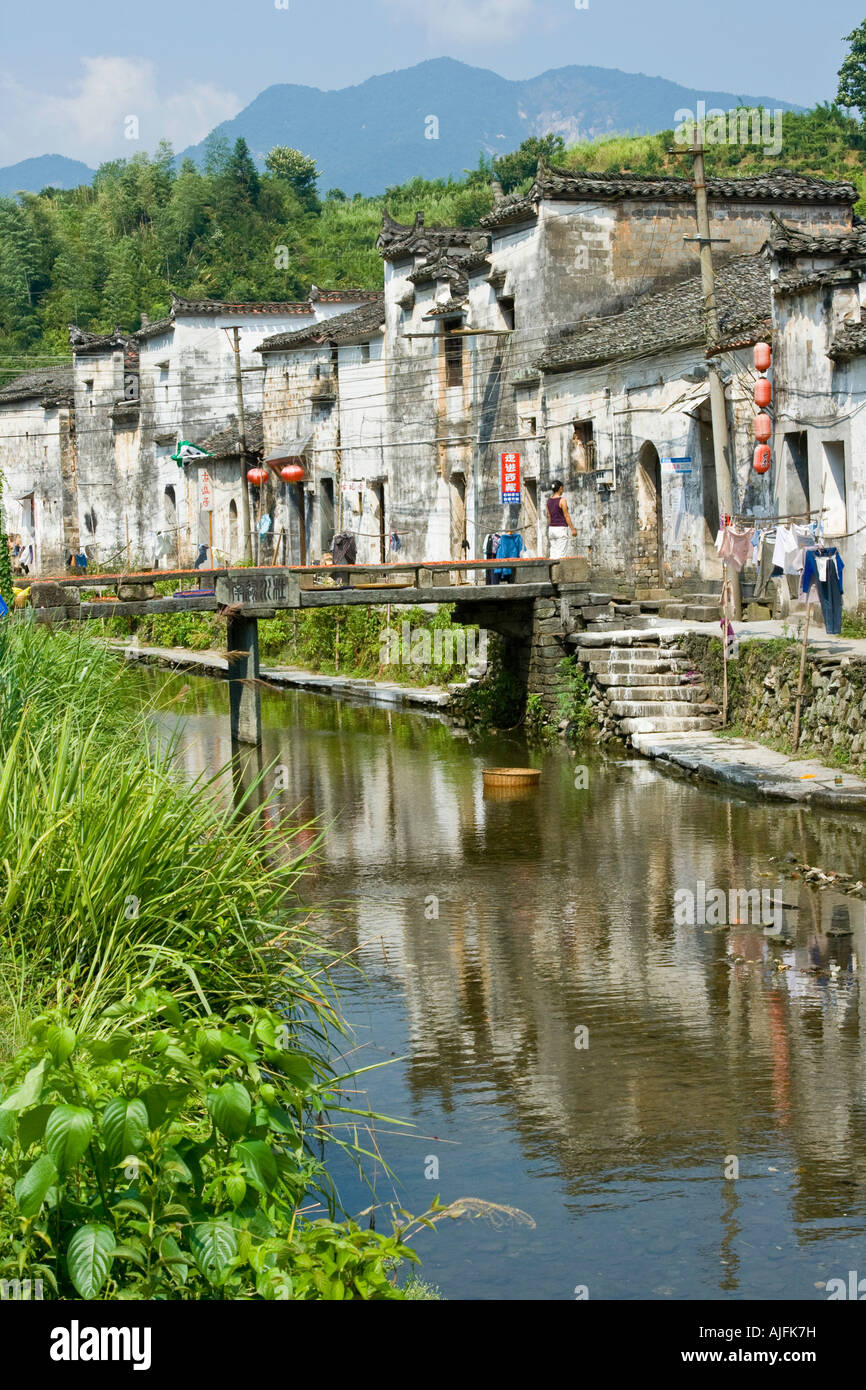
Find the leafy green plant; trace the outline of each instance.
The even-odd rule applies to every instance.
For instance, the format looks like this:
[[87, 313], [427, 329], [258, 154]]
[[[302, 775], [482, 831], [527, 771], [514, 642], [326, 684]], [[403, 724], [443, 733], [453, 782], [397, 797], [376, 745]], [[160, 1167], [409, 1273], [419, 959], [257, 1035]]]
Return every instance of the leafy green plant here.
[[569, 737], [579, 736], [593, 725], [595, 718], [590, 699], [592, 688], [588, 675], [582, 665], [575, 658], [564, 658], [557, 668], [560, 690], [557, 701], [561, 718], [569, 720]]
[[322, 1078], [306, 1056], [283, 1045], [289, 1033], [280, 1014], [255, 1005], [236, 1007], [224, 1015], [196, 1016], [165, 990], [151, 987], [109, 1010], [80, 1035], [62, 1010], [51, 1010], [33, 1021], [30, 1037], [5, 1070], [0, 1095], [0, 1278], [41, 1278], [53, 1296], [65, 1299], [401, 1299], [394, 1272], [404, 1260], [418, 1262], [398, 1227], [389, 1235], [334, 1221], [332, 1193], [308, 1116], [341, 1107], [341, 1077]]

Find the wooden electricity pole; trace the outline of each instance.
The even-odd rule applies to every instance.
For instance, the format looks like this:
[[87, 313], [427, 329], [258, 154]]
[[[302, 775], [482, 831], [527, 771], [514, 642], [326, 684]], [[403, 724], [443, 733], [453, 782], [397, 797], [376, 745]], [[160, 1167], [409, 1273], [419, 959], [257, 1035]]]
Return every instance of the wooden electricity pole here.
[[248, 561], [252, 560], [251, 520], [250, 513], [248, 484], [246, 475], [247, 463], [245, 421], [238, 327], [233, 327], [232, 331], [235, 372], [238, 422], [238, 432], [240, 451], [241, 474], [242, 523], [244, 534], [244, 559]]
[[[699, 246], [707, 348], [711, 352], [718, 348], [720, 337], [712, 252], [712, 243], [728, 240], [711, 237], [704, 157], [703, 122], [697, 119], [694, 124], [694, 140], [690, 151], [693, 156], [693, 177], [696, 197], [697, 237], [684, 239], [698, 242]], [[731, 462], [724, 389], [719, 360], [715, 355], [708, 358], [711, 411], [716, 481], [720, 527], [725, 515], [732, 515], [734, 510], [731, 475]], [[739, 573], [731, 565], [728, 582], [732, 603], [732, 618], [741, 619], [742, 607]]]

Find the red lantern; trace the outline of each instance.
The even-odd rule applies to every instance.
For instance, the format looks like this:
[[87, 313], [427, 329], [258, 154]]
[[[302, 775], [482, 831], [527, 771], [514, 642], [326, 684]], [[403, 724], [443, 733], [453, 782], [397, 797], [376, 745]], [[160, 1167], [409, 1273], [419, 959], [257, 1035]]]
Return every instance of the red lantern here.
[[760, 372], [764, 372], [769, 369], [771, 361], [771, 348], [769, 344], [764, 342], [760, 342], [754, 345], [754, 361], [755, 369]]
[[753, 425], [755, 439], [761, 443], [766, 443], [772, 435], [772, 423], [769, 417], [765, 414], [759, 414], [754, 418]]
[[280, 469], [280, 478], [287, 483], [301, 483], [304, 479], [304, 470], [302, 466], [298, 464], [287, 464]]
[[770, 405], [772, 397], [772, 389], [770, 381], [765, 377], [761, 377], [756, 380], [754, 387], [754, 399], [755, 403], [760, 409]]
[[755, 471], [760, 474], [766, 473], [769, 469], [771, 465], [771, 450], [767, 444], [758, 444], [754, 450], [753, 466]]
[[248, 470], [246, 476], [248, 481], [255, 486], [262, 486], [267, 480], [269, 475], [267, 469], [260, 467], [253, 467]]

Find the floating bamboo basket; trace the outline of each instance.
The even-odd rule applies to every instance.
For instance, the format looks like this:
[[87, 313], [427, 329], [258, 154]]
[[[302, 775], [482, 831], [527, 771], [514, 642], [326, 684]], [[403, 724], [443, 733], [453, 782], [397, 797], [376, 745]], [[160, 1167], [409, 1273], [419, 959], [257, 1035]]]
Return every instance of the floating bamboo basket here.
[[501, 788], [513, 790], [523, 790], [537, 786], [541, 775], [539, 770], [530, 768], [497, 768], [483, 771], [483, 780], [485, 789], [492, 788]]

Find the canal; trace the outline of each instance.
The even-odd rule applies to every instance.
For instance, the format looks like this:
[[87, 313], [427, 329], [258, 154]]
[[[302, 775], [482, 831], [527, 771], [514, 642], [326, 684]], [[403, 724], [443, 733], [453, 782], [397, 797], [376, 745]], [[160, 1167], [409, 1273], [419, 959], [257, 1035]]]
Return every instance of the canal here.
[[[359, 966], [338, 969], [353, 1063], [385, 1065], [359, 1080], [373, 1110], [412, 1121], [408, 1133], [378, 1125], [374, 1144], [392, 1171], [370, 1165], [377, 1198], [422, 1213], [435, 1196], [496, 1204], [478, 1218], [444, 1222], [416, 1239], [425, 1277], [449, 1299], [701, 1299], [823, 1299], [827, 1280], [866, 1270], [866, 1023], [859, 987], [864, 950], [864, 902], [780, 878], [771, 858], [785, 855], [857, 875], [866, 872], [865, 822], [747, 800], [669, 777], [636, 758], [530, 752], [512, 735], [471, 742], [428, 716], [338, 703], [308, 694], [273, 692], [263, 695], [264, 763], [272, 764], [270, 816], [326, 826], [326, 841], [304, 890], [318, 907], [317, 930]], [[187, 774], [196, 777], [228, 762], [226, 686], [193, 677], [181, 703], [178, 755]], [[729, 921], [679, 921], [675, 893], [781, 889], [786, 944], [771, 941], [761, 922], [729, 910]], [[484, 797], [482, 768], [530, 761], [543, 770], [539, 790], [521, 797]], [[371, 1194], [347, 1171], [336, 1175], [349, 1212], [370, 1206]], [[141, 672], [144, 689], [179, 688], [179, 678]], [[834, 924], [848, 917], [851, 935], [827, 934]]]

